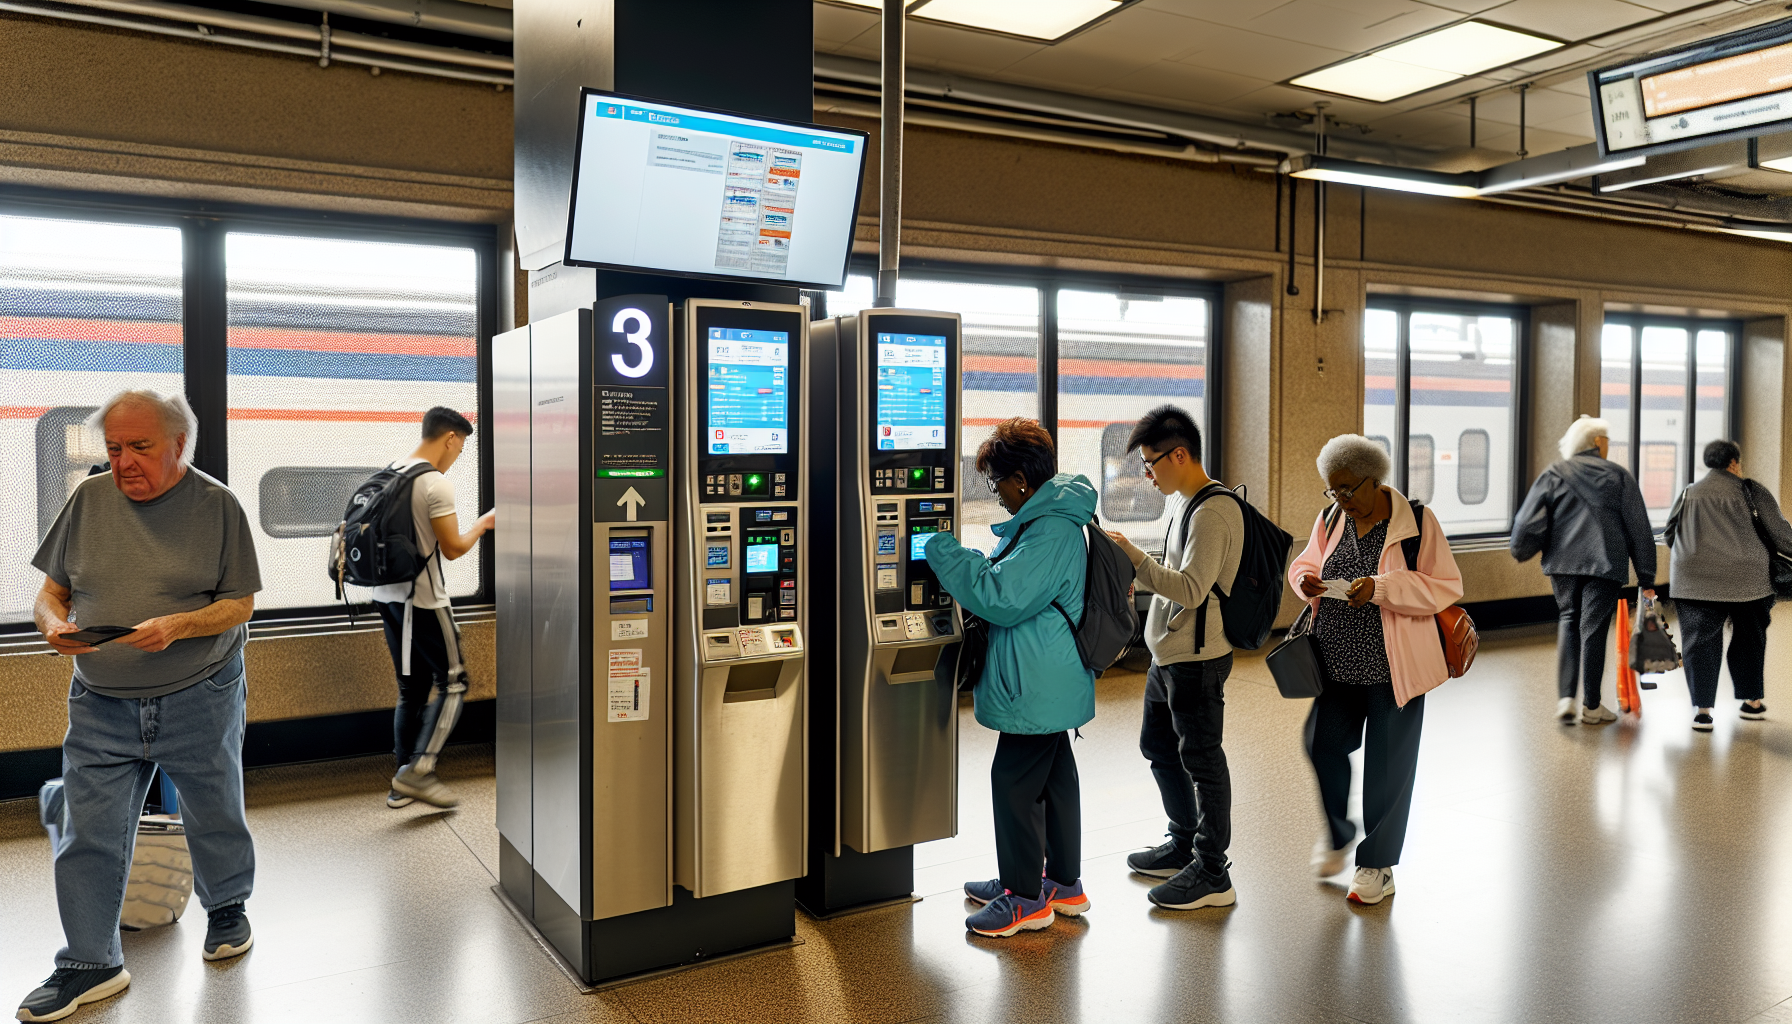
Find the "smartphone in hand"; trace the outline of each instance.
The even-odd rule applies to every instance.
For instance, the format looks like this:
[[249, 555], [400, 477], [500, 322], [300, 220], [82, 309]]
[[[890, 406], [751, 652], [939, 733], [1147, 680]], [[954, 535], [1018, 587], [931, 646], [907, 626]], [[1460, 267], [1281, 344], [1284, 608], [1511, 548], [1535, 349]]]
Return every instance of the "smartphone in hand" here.
[[107, 626], [103, 625], [85, 628], [75, 632], [61, 635], [66, 639], [90, 646], [98, 646], [135, 631], [135, 627]]

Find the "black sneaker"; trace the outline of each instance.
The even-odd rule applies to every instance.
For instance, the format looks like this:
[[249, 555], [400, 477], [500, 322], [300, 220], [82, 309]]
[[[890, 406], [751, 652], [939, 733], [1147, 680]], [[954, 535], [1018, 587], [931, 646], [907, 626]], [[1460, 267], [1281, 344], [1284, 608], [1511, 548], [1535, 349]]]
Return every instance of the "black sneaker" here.
[[1696, 714], [1692, 721], [1692, 726], [1693, 730], [1703, 732], [1712, 732], [1714, 725], [1714, 721], [1711, 715], [1701, 712]]
[[1208, 872], [1200, 862], [1190, 864], [1167, 881], [1151, 889], [1148, 896], [1151, 902], [1166, 909], [1189, 910], [1205, 907], [1217, 907], [1230, 906], [1236, 902], [1236, 891], [1229, 877], [1229, 872], [1223, 869], [1216, 874]]
[[123, 991], [131, 981], [129, 973], [121, 966], [97, 969], [58, 968], [20, 1004], [16, 1017], [20, 1021], [38, 1022], [59, 1020], [72, 1014], [82, 1005], [103, 1000]]
[[1177, 840], [1173, 837], [1168, 841], [1152, 849], [1133, 853], [1128, 856], [1127, 863], [1132, 872], [1152, 877], [1171, 878], [1195, 860], [1191, 851], [1179, 848]]
[[208, 912], [208, 928], [204, 946], [204, 959], [208, 961], [222, 960], [241, 955], [253, 945], [252, 932], [243, 904], [231, 904]]
[[1741, 719], [1755, 721], [1764, 720], [1767, 715], [1767, 708], [1763, 701], [1743, 702], [1740, 711]]

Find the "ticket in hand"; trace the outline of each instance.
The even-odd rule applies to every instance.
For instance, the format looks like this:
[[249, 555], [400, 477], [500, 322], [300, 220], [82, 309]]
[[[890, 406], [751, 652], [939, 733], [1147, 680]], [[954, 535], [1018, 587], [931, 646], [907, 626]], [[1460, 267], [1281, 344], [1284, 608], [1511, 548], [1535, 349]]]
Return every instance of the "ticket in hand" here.
[[1340, 579], [1323, 579], [1319, 582], [1326, 588], [1320, 597], [1348, 601], [1350, 597], [1350, 589], [1352, 581]]

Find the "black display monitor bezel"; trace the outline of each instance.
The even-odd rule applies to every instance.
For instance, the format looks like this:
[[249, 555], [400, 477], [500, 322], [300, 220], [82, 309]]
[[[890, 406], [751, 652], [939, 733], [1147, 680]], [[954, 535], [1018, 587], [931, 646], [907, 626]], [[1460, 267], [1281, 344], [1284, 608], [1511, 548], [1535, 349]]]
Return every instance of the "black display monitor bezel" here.
[[1725, 58], [1754, 52], [1792, 42], [1792, 27], [1783, 20], [1646, 55], [1588, 71], [1587, 77], [1596, 148], [1601, 158], [1647, 156], [1704, 147], [1731, 140], [1772, 134], [1792, 124], [1792, 116], [1661, 142], [1650, 142], [1618, 149], [1609, 147], [1602, 84], [1629, 78], [1640, 79]]
[[[672, 102], [661, 99], [588, 87], [580, 89], [563, 256], [563, 263], [569, 266], [670, 276], [690, 279], [812, 289], [837, 290], [844, 287], [852, 254], [852, 236], [863, 195], [864, 166], [869, 134], [857, 129], [790, 120], [728, 109]], [[632, 101], [676, 108], [699, 114], [714, 114], [816, 131], [857, 136], [860, 141], [858, 149], [859, 171], [851, 210], [847, 222], [847, 234], [838, 279], [817, 281], [684, 271], [665, 268], [577, 260], [572, 257], [573, 228], [576, 218], [583, 140], [587, 121], [588, 99], [594, 96], [626, 102]]]
[[[696, 417], [700, 435], [696, 461], [698, 476], [722, 473], [764, 473], [769, 481], [763, 494], [704, 495], [702, 503], [794, 501], [803, 455], [803, 392], [805, 352], [802, 343], [805, 316], [799, 311], [703, 306], [696, 311], [695, 337], [691, 339], [697, 399]], [[760, 453], [716, 455], [707, 451], [709, 441], [708, 396], [709, 361], [707, 335], [711, 328], [784, 331], [789, 334], [790, 358], [788, 365], [789, 447], [784, 454]], [[771, 483], [776, 473], [785, 473], [788, 492], [777, 496]]]
[[[962, 393], [959, 324], [955, 318], [903, 315], [869, 315], [865, 316], [867, 390], [864, 401], [868, 469], [874, 477], [877, 470], [944, 467], [946, 479], [944, 487], [933, 487], [930, 474], [928, 483], [918, 490], [956, 493], [960, 459], [957, 441]], [[948, 441], [943, 449], [899, 451], [879, 449], [877, 445], [877, 375], [876, 352], [877, 338], [882, 332], [946, 337], [946, 378], [948, 382], [946, 418]]]

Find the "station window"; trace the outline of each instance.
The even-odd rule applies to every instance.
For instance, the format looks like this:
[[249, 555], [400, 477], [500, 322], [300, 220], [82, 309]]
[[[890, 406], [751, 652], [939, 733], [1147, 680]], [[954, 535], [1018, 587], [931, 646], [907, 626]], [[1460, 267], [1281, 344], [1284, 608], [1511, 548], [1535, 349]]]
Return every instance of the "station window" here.
[[[19, 460], [33, 465], [7, 493], [0, 556], [24, 567], [74, 487], [107, 464], [102, 438], [83, 423], [105, 399], [126, 387], [185, 393], [201, 424], [194, 466], [229, 483], [250, 516], [265, 586], [257, 601], [257, 616], [337, 606], [322, 567], [327, 541], [354, 487], [376, 468], [414, 449], [423, 410], [442, 403], [482, 422], [476, 354], [490, 331], [490, 229], [368, 219], [353, 226], [280, 211], [231, 213], [147, 201], [127, 215], [73, 198], [9, 199], [0, 212], [0, 417]], [[27, 570], [0, 578], [0, 630], [26, 629], [41, 575]], [[452, 474], [463, 519], [479, 513], [487, 475], [476, 434]], [[487, 592], [481, 555], [448, 564], [451, 594], [468, 599]]]
[[1513, 509], [1518, 431], [1516, 385], [1526, 320], [1522, 309], [1508, 306], [1374, 297], [1366, 314], [1363, 338], [1364, 380], [1363, 431], [1390, 450], [1396, 479], [1388, 482], [1407, 495], [1426, 502], [1450, 536], [1496, 535], [1509, 531]]
[[1612, 313], [1607, 316], [1602, 336], [1600, 413], [1610, 424], [1609, 458], [1627, 466], [1637, 478], [1653, 526], [1662, 528], [1681, 489], [1705, 472], [1700, 455], [1706, 442], [1733, 435], [1731, 394], [1732, 350], [1739, 328], [1734, 322]]

